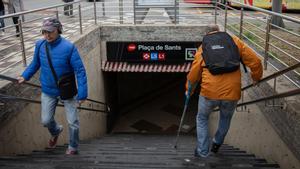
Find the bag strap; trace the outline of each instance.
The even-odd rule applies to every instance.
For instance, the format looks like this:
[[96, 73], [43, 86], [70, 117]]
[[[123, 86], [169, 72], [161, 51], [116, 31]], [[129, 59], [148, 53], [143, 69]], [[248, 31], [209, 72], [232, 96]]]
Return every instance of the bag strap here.
[[50, 56], [50, 55], [47, 43], [45, 45], [46, 53], [49, 65], [52, 73], [56, 82], [57, 87], [58, 85], [58, 78], [56, 74], [53, 66], [52, 63]]

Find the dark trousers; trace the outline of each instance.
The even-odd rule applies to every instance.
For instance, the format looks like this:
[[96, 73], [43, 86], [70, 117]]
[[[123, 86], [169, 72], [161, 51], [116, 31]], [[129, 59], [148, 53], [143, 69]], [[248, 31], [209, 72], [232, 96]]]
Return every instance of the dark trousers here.
[[18, 23], [19, 25], [18, 19], [19, 21], [19, 17], [12, 17], [13, 22], [16, 28], [16, 33], [19, 33], [19, 26]]
[[[4, 19], [0, 19], [0, 28], [4, 28], [5, 27], [5, 24]], [[3, 10], [1, 11], [0, 12], [0, 16], [1, 16], [5, 15], [5, 11]], [[2, 30], [4, 33], [4, 29]]]

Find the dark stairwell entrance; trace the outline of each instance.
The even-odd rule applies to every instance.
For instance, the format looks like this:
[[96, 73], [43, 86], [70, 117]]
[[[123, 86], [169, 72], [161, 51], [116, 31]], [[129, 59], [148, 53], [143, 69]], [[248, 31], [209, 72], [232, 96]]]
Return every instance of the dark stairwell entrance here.
[[[170, 133], [174, 134], [177, 130], [183, 107], [184, 100], [185, 80], [186, 73], [149, 73], [142, 72], [138, 73], [106, 73], [106, 89], [109, 94], [107, 97], [108, 102], [111, 106], [112, 112], [108, 117], [108, 129], [114, 133], [122, 133], [126, 132], [135, 133]], [[194, 99], [191, 103], [194, 111], [190, 110], [186, 119], [185, 131], [187, 131], [194, 126], [194, 122], [193, 117], [196, 111], [197, 106], [195, 106], [196, 103]]]

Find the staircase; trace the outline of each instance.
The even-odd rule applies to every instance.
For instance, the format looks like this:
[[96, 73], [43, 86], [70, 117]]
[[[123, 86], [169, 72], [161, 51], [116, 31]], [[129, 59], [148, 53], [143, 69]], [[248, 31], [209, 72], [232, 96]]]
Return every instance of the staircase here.
[[173, 169], [182, 169], [186, 168], [191, 169], [210, 169], [214, 168], [219, 169], [274, 169], [280, 167], [276, 164], [269, 164], [263, 159], [257, 158], [252, 154], [248, 154], [244, 151], [238, 149], [228, 145], [223, 145], [218, 154], [205, 159], [194, 158], [193, 154], [196, 140], [194, 136], [181, 136], [179, 142], [177, 150], [173, 148], [173, 145], [175, 137], [172, 135], [149, 135], [127, 134], [113, 134], [97, 139], [89, 141], [80, 142], [80, 151], [79, 155], [65, 155], [64, 153], [68, 145], [58, 146], [54, 149], [46, 149], [43, 151], [34, 151], [28, 155], [21, 155], [4, 157], [0, 157], [0, 169], [162, 169], [166, 168]]

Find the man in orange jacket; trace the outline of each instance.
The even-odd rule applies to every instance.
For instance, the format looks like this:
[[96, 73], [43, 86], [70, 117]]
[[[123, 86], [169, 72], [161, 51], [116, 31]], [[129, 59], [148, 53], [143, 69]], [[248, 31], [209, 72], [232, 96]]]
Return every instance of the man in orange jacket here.
[[[238, 101], [241, 95], [241, 72], [239, 66], [236, 70], [229, 72], [217, 74], [212, 73], [205, 63], [205, 59], [202, 44], [195, 55], [195, 58], [192, 64], [190, 71], [187, 76], [187, 88], [186, 97], [190, 97], [190, 95], [197, 83], [201, 83], [201, 87], [198, 104], [198, 111], [196, 119], [197, 131], [197, 146], [195, 150], [195, 157], [205, 157], [209, 156], [210, 140], [208, 129], [208, 121], [210, 113], [212, 112], [214, 108], [219, 107], [220, 111], [220, 116], [218, 128], [212, 140], [211, 152], [217, 153], [219, 148], [222, 144], [230, 126], [230, 122]], [[237, 55], [239, 55], [241, 62], [250, 68], [253, 81], [254, 84], [261, 79], [263, 71], [261, 61], [255, 52], [237, 37], [234, 36], [230, 38], [234, 41], [232, 46], [236, 46]], [[208, 35], [216, 34], [220, 33], [218, 26], [213, 25]], [[220, 49], [225, 48], [220, 45], [214, 45], [212, 49]]]

